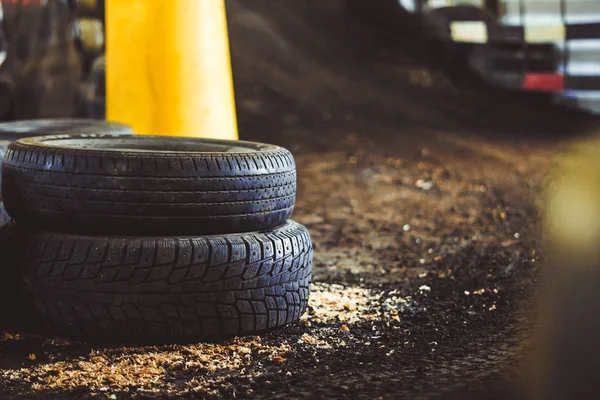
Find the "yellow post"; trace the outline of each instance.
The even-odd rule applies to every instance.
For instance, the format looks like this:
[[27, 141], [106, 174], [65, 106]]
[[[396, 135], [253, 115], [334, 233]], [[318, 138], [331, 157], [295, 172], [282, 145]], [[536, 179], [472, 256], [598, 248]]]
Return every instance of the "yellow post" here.
[[107, 119], [129, 124], [138, 134], [148, 134], [213, 138], [237, 140], [238, 136], [229, 49], [229, 44], [224, 0], [106, 0], [106, 17]]

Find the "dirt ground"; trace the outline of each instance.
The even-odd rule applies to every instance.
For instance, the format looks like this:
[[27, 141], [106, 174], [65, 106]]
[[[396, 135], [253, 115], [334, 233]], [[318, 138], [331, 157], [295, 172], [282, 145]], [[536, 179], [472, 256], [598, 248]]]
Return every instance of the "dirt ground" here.
[[231, 40], [241, 138], [283, 144], [295, 153], [299, 177], [298, 200], [294, 218], [309, 227], [315, 246], [314, 280], [309, 310], [300, 324], [257, 337], [238, 338], [224, 342], [152, 347], [93, 348], [81, 343], [35, 335], [0, 321], [0, 398], [314, 398], [513, 399], [522, 377], [521, 360], [528, 350], [530, 338], [528, 312], [537, 291], [536, 281], [544, 260], [539, 248], [537, 199], [543, 178], [563, 144], [593, 134], [599, 120], [554, 107], [543, 97], [492, 91], [464, 72], [450, 79], [447, 72], [437, 66], [435, 57], [422, 47], [426, 43], [411, 20], [389, 27], [387, 34], [347, 15], [338, 1], [235, 1], [229, 3]]

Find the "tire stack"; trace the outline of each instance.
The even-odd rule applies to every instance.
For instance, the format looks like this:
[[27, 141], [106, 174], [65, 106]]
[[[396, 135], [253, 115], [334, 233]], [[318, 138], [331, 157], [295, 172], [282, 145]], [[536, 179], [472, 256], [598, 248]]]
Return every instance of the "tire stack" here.
[[290, 220], [295, 200], [296, 174], [294, 159], [290, 152], [277, 146], [249, 142], [100, 134], [31, 137], [9, 144], [3, 164], [3, 190], [5, 206], [15, 223], [10, 227], [19, 237], [16, 250], [23, 288], [44, 328], [52, 333], [94, 342], [149, 343], [187, 342], [261, 332], [297, 321], [307, 308], [312, 265], [312, 244], [306, 228]]

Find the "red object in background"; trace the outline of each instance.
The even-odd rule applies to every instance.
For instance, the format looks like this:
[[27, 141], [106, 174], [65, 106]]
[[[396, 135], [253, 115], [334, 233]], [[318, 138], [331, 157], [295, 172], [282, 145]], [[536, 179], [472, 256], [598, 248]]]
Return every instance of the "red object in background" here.
[[539, 91], [560, 92], [564, 91], [564, 77], [562, 74], [554, 73], [550, 74], [544, 73], [526, 73], [524, 77], [523, 84], [523, 89], [526, 90]]

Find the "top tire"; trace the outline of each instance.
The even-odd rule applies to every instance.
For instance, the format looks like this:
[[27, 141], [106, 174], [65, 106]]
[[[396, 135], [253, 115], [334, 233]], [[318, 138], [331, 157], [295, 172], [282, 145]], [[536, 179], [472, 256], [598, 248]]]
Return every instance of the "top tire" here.
[[204, 235], [269, 230], [282, 225], [291, 215], [295, 201], [296, 175], [294, 159], [290, 152], [277, 146], [248, 142], [150, 136], [64, 135], [28, 138], [11, 143], [6, 154], [3, 171], [4, 202], [8, 213], [19, 223], [29, 227], [66, 233], [120, 235]]

